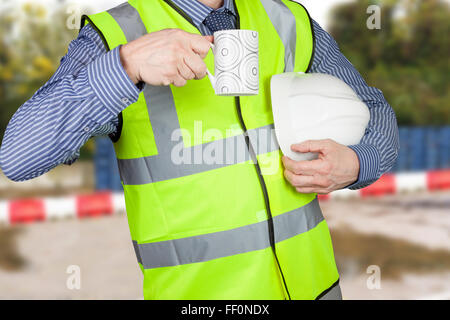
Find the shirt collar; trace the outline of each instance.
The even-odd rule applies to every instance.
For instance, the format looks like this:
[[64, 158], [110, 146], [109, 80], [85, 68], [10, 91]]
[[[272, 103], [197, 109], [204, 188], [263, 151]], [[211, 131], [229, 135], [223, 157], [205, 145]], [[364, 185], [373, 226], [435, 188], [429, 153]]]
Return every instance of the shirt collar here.
[[[197, 0], [172, 0], [172, 2], [185, 12], [190, 17], [198, 29], [205, 19], [214, 9], [209, 7]], [[224, 0], [224, 5], [220, 8], [216, 10], [220, 12], [226, 9], [230, 11], [235, 17], [236, 15], [234, 5], [234, 0]]]

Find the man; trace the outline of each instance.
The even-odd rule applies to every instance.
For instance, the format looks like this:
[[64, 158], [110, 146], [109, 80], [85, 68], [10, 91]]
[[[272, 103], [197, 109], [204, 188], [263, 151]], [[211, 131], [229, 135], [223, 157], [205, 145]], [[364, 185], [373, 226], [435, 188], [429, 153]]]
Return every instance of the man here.
[[[92, 136], [108, 134], [114, 142], [125, 193], [130, 230], [139, 264], [144, 274], [144, 295], [146, 299], [340, 299], [339, 276], [335, 265], [329, 232], [318, 205], [316, 195], [344, 188], [358, 189], [373, 183], [393, 165], [397, 155], [398, 139], [395, 115], [379, 90], [369, 87], [339, 50], [335, 41], [312, 20], [300, 3], [283, 0], [157, 0], [133, 0], [106, 12], [86, 17], [78, 38], [72, 42], [56, 73], [13, 117], [6, 131], [0, 155], [2, 169], [9, 178], [18, 181], [34, 178], [62, 163], [71, 164], [77, 159], [80, 147]], [[267, 86], [272, 75], [292, 71], [329, 73], [340, 78], [354, 89], [370, 109], [371, 120], [360, 145], [346, 147], [330, 140], [304, 142], [291, 147], [296, 152], [320, 152], [319, 160], [296, 162], [281, 155], [278, 149], [259, 152], [257, 133], [274, 125]], [[216, 96], [205, 76], [207, 67], [213, 67], [213, 58], [209, 52], [213, 31], [236, 28], [255, 30], [260, 34], [260, 92], [258, 96], [234, 98]], [[214, 143], [227, 143], [231, 138], [242, 144], [252, 161], [232, 159], [232, 163], [174, 162], [175, 141], [182, 141], [182, 150], [191, 155], [201, 153]], [[198, 130], [198, 122], [202, 125], [200, 132], [211, 129], [224, 135], [231, 127], [240, 129], [231, 137], [193, 138]], [[268, 173], [261, 168], [262, 159], [274, 165], [282, 161], [284, 168]]]

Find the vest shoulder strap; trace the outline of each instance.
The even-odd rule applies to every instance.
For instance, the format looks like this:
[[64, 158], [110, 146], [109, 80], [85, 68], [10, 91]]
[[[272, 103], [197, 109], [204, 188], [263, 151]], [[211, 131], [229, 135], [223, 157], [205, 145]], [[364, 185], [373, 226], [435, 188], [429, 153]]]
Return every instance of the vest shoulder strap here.
[[312, 64], [315, 48], [315, 39], [313, 23], [308, 11], [303, 5], [298, 2], [291, 0], [269, 0], [275, 2], [283, 2], [296, 18], [296, 47], [302, 50], [295, 50], [295, 71], [299, 71], [308, 72]]

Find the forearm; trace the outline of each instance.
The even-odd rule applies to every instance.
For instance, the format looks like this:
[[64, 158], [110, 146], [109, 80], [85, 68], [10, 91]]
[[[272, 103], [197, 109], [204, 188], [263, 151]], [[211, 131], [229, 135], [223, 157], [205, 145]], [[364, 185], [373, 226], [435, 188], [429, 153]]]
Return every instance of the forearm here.
[[[71, 163], [77, 159], [81, 146], [92, 136], [111, 133], [115, 130], [114, 122], [118, 113], [137, 99], [139, 92], [124, 73], [117, 50], [108, 53], [97, 50], [94, 43], [89, 41], [89, 45], [77, 43], [75, 47], [70, 48], [67, 56], [62, 59], [61, 65], [53, 77], [32, 98], [19, 108], [8, 125], [0, 151], [0, 165], [4, 173], [12, 180], [21, 181], [36, 177], [63, 163]], [[80, 55], [81, 49], [85, 49], [84, 55]]]
[[360, 171], [357, 181], [348, 188], [359, 189], [369, 185], [375, 181], [392, 167], [398, 155], [399, 141], [397, 123], [394, 111], [385, 99], [382, 93], [379, 89], [368, 86], [362, 77], [354, 67], [340, 51], [338, 46], [334, 39], [322, 29], [318, 24], [314, 22], [314, 26], [316, 35], [316, 50], [311, 71], [330, 74], [339, 78], [348, 84], [357, 93], [360, 98], [368, 107], [370, 111], [371, 118], [364, 136], [359, 145], [349, 146], [357, 154], [360, 165]]

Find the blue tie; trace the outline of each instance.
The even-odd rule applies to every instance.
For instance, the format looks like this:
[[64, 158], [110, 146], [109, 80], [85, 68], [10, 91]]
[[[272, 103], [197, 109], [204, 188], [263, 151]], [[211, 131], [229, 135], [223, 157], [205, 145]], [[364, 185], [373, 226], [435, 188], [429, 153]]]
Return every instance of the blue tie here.
[[212, 33], [216, 32], [217, 31], [230, 29], [234, 29], [231, 13], [228, 9], [225, 9], [223, 12], [213, 11], [205, 18], [204, 23]]

